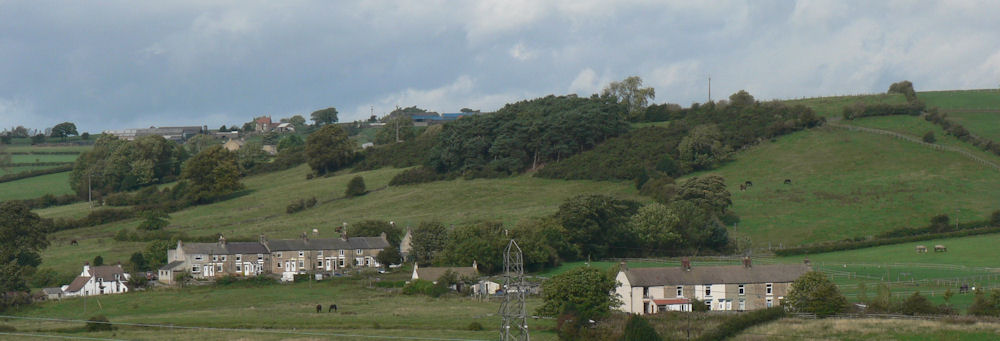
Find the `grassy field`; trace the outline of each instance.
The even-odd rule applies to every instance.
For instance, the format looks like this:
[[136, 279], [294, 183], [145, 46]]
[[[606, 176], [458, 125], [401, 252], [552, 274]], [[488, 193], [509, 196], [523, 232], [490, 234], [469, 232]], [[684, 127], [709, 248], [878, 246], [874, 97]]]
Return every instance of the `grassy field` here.
[[[218, 328], [263, 329], [259, 331], [237, 331], [224, 333], [207, 331], [187, 332], [154, 328], [126, 327], [115, 332], [115, 338], [138, 339], [242, 338], [259, 339], [315, 338], [366, 339], [361, 336], [440, 337], [487, 340], [495, 339], [500, 320], [496, 314], [500, 301], [481, 301], [463, 297], [446, 296], [439, 298], [403, 295], [385, 290], [364, 288], [366, 281], [353, 279], [339, 280], [311, 283], [279, 284], [257, 287], [234, 286], [220, 287], [213, 286], [155, 290], [147, 292], [87, 298], [87, 302], [82, 298], [65, 299], [61, 302], [46, 302], [14, 313], [19, 316], [83, 320], [97, 314], [106, 315], [111, 322], [162, 324]], [[3, 323], [16, 327], [18, 331], [70, 335], [84, 324], [77, 322], [41, 322], [26, 320], [8, 320]], [[532, 329], [532, 339], [553, 341], [555, 334], [549, 331], [555, 320], [534, 319], [528, 322]], [[532, 313], [540, 303], [537, 298], [530, 298], [527, 309]], [[485, 330], [471, 332], [468, 326], [478, 322]], [[81, 336], [94, 337], [110, 336], [98, 333], [75, 333]], [[337, 313], [325, 312], [328, 304], [337, 304]], [[324, 313], [315, 313], [316, 304], [323, 304]], [[314, 332], [319, 335], [296, 334]]]
[[21, 163], [60, 162], [70, 163], [75, 161], [78, 155], [74, 154], [32, 154], [28, 155], [20, 154], [11, 155], [11, 162], [15, 164]]
[[867, 104], [880, 103], [899, 104], [906, 103], [905, 97], [900, 94], [873, 94], [869, 95], [823, 97], [802, 99], [788, 100], [782, 101], [788, 104], [800, 104], [812, 108], [820, 116], [829, 118], [834, 117], [841, 117], [843, 112], [843, 107], [857, 103], [863, 103]]
[[943, 110], [972, 109], [1000, 110], [1000, 92], [996, 89], [990, 89], [986, 90], [966, 90], [917, 92], [918, 98], [926, 103], [930, 107], [938, 107]]
[[[272, 238], [290, 238], [315, 228], [320, 230], [320, 236], [333, 236], [333, 230], [344, 222], [353, 223], [364, 220], [375, 219], [394, 221], [403, 226], [415, 225], [422, 221], [440, 221], [448, 225], [492, 221], [514, 224], [522, 219], [553, 214], [564, 200], [579, 194], [596, 193], [647, 201], [644, 197], [637, 196], [634, 186], [628, 182], [571, 181], [543, 179], [521, 176], [505, 179], [454, 180], [407, 186], [385, 188], [388, 182], [401, 169], [384, 169], [354, 174], [342, 173], [336, 176], [306, 180], [307, 166], [288, 170], [244, 179], [248, 195], [209, 205], [199, 206], [172, 213], [167, 230], [181, 231], [193, 236], [222, 233], [229, 237], [256, 238], [260, 233]], [[121, 229], [134, 229], [139, 221], [132, 220], [93, 227], [58, 232], [51, 236], [52, 244], [43, 254], [43, 267], [50, 267], [62, 273], [78, 271], [82, 261], [101, 255], [109, 262], [126, 261], [131, 253], [143, 249], [145, 244], [116, 242], [110, 238]], [[44, 218], [85, 216], [91, 208], [85, 202], [37, 211]], [[352, 199], [342, 199], [348, 180], [357, 175], [362, 175], [369, 189], [377, 189], [364, 196]], [[316, 207], [290, 215], [285, 213], [286, 206], [294, 200], [314, 197], [321, 203]], [[80, 247], [68, 246], [69, 240], [79, 240]]]
[[0, 168], [0, 176], [11, 174], [15, 174], [28, 171], [35, 170], [46, 169], [51, 168], [56, 166], [12, 166], [14, 167]]
[[960, 340], [964, 341], [995, 340], [1000, 332], [1000, 323], [990, 322], [977, 322], [906, 320], [866, 319], [832, 319], [810, 320], [791, 318], [787, 318], [751, 328], [731, 339], [737, 341], [764, 340], [925, 340]]
[[[732, 210], [741, 218], [733, 232], [735, 236], [751, 236], [754, 248], [776, 247], [870, 235], [904, 226], [924, 226], [933, 215], [946, 213], [963, 221], [984, 219], [1000, 203], [1000, 174], [987, 170], [978, 164], [954, 153], [936, 151], [916, 144], [878, 135], [827, 128], [819, 128], [782, 137], [772, 143], [765, 143], [736, 155], [736, 159], [716, 170], [693, 175], [717, 174], [724, 177], [733, 196]], [[737, 191], [738, 184], [748, 180], [755, 184], [749, 191]], [[792, 185], [783, 185], [783, 179], [791, 179]]]
[[[933, 132], [936, 140], [936, 144], [961, 148], [984, 159], [992, 161], [996, 163], [1000, 163], [1000, 159], [997, 155], [983, 150], [978, 147], [962, 141], [948, 134], [939, 126], [920, 117], [912, 116], [882, 116], [880, 117], [871, 117], [839, 122], [843, 124], [886, 130], [906, 134], [919, 139], [927, 132]], [[995, 124], [1000, 125], [1000, 120], [996, 120]]]
[[10, 182], [0, 183], [0, 201], [27, 199], [35, 198], [47, 194], [60, 195], [72, 193], [68, 183], [70, 172], [63, 172], [61, 173], [51, 174], [28, 178]]

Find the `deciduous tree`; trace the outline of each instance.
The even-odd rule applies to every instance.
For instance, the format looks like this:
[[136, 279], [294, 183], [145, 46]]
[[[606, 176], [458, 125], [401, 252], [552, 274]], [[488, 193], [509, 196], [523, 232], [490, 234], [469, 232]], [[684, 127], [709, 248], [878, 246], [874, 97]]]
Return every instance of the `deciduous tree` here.
[[46, 228], [41, 218], [20, 201], [7, 201], [0, 204], [0, 292], [20, 291], [27, 289], [26, 278], [41, 262], [40, 252], [49, 245], [45, 235]]
[[307, 137], [305, 152], [307, 162], [316, 174], [321, 175], [338, 170], [348, 165], [354, 160], [355, 154], [355, 144], [347, 135], [342, 128], [335, 125], [327, 125]]
[[599, 269], [588, 267], [579, 267], [553, 277], [543, 283], [543, 304], [538, 309], [537, 314], [545, 316], [555, 316], [566, 312], [568, 307], [573, 307], [578, 318], [585, 319], [595, 319], [608, 315], [610, 307], [620, 305], [620, 298], [613, 296], [612, 292], [617, 286], [617, 282]]
[[630, 76], [620, 82], [613, 82], [603, 89], [602, 95], [616, 98], [619, 102], [624, 103], [627, 107], [628, 119], [632, 120], [641, 117], [648, 103], [655, 98], [655, 91], [652, 87], [642, 88], [643, 82], [641, 78], [637, 76]]
[[435, 254], [443, 250], [447, 242], [448, 230], [442, 223], [436, 222], [421, 222], [417, 227], [412, 229], [411, 234], [411, 253], [418, 264], [427, 265], [432, 263], [434, 258]]
[[785, 302], [792, 311], [817, 314], [815, 315], [822, 317], [833, 315], [845, 311], [847, 307], [847, 300], [840, 292], [836, 285], [822, 272], [811, 271], [803, 275], [794, 281], [786, 298]]
[[235, 153], [230, 152], [221, 146], [214, 146], [200, 152], [185, 163], [181, 178], [189, 182], [188, 197], [197, 202], [204, 202], [218, 196], [223, 195], [242, 189], [243, 185], [240, 181], [240, 174]]
[[57, 137], [64, 138], [69, 136], [78, 135], [77, 129], [74, 123], [68, 122], [64, 122], [54, 126], [51, 131], [51, 137]]
[[330, 124], [338, 122], [338, 113], [337, 109], [333, 107], [328, 108], [315, 111], [311, 114], [311, 118], [317, 126], [322, 125]]

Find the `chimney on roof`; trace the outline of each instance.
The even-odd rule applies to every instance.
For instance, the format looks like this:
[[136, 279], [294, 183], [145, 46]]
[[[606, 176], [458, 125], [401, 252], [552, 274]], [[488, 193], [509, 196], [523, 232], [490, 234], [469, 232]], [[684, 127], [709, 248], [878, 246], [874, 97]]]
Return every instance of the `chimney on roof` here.
[[685, 257], [686, 258], [682, 258], [681, 263], [681, 268], [685, 271], [690, 271], [691, 269], [691, 263], [690, 259]]
[[84, 266], [83, 267], [83, 271], [84, 273], [89, 272], [90, 268], [89, 262], [85, 262]]
[[478, 271], [478, 268], [476, 260], [474, 260], [472, 264], [472, 268], [476, 271]]
[[623, 261], [624, 262], [620, 262], [619, 269], [620, 267], [620, 271], [627, 271], [628, 269], [627, 263]]
[[308, 242], [308, 234], [306, 232], [302, 232], [301, 237], [304, 240], [302, 241]]
[[386, 240], [387, 240], [387, 234], [385, 232], [381, 232], [380, 235], [381, 239]]
[[751, 268], [752, 266], [751, 260], [749, 256], [745, 256], [742, 260], [743, 266], [746, 268]]
[[266, 239], [264, 235], [262, 234], [260, 234], [259, 237], [259, 243], [264, 244], [266, 243]]
[[119, 260], [117, 263], [116, 261], [116, 266], [119, 268], [123, 267], [122, 266], [121, 262]]
[[225, 237], [221, 234], [219, 234], [219, 237], [218, 242], [219, 246], [224, 246], [226, 245], [226, 241]]
[[347, 223], [345, 221], [342, 226], [341, 233], [341, 239], [346, 241], [349, 238], [348, 233]]

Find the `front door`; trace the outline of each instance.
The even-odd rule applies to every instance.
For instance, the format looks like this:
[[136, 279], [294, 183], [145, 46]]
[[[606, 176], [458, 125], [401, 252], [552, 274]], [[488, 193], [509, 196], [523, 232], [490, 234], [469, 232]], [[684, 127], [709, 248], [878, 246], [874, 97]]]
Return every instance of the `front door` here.
[[296, 272], [296, 265], [295, 261], [291, 260], [287, 260], [285, 264], [286, 266], [286, 272]]

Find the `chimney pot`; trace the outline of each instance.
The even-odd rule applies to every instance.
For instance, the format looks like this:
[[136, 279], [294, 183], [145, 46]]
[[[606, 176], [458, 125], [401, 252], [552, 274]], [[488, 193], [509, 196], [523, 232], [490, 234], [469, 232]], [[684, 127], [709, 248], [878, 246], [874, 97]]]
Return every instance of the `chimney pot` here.
[[745, 268], [751, 268], [752, 266], [751, 260], [749, 256], [743, 258], [743, 264]]
[[683, 270], [688, 271], [692, 270], [691, 269], [691, 263], [690, 259], [685, 257], [686, 258], [682, 258], [681, 262], [681, 266]]

